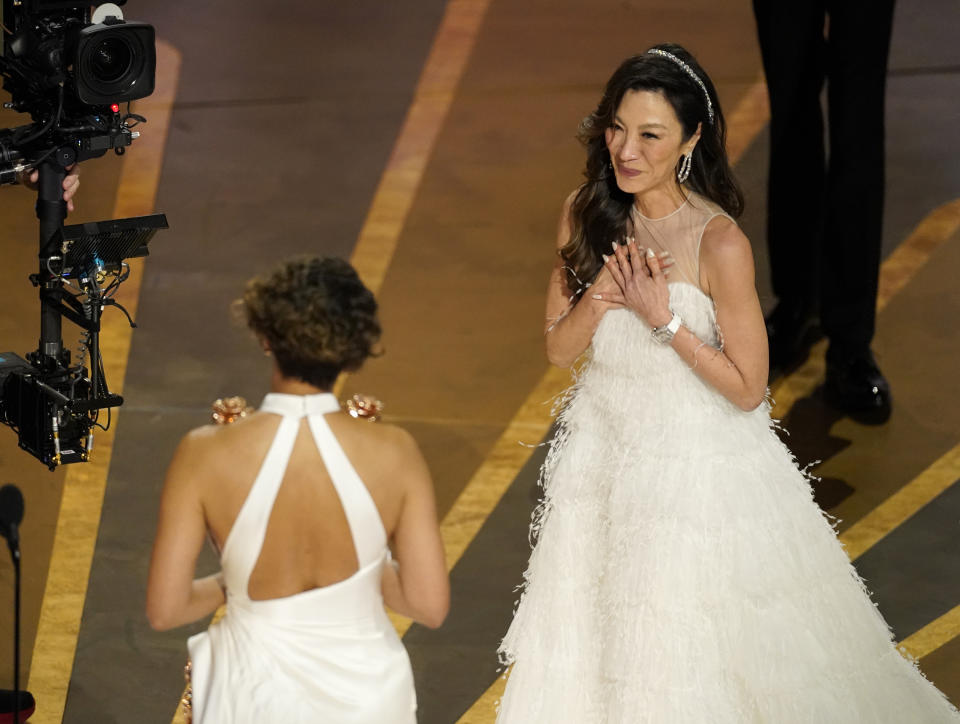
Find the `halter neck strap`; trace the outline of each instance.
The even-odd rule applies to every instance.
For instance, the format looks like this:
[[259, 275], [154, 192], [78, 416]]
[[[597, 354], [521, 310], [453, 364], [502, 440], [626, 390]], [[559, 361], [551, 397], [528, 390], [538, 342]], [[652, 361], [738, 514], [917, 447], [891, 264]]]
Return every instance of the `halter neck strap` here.
[[331, 393], [323, 393], [308, 395], [297, 395], [281, 393], [270, 393], [265, 396], [259, 411], [278, 414], [288, 417], [303, 417], [315, 414], [325, 415], [339, 410], [340, 405], [336, 397]]

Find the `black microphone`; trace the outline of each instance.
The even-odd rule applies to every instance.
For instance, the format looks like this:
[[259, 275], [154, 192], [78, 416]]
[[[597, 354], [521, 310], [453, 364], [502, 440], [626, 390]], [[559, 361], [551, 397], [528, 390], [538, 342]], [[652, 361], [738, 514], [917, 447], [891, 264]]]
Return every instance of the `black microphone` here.
[[6, 539], [12, 556], [16, 559], [20, 557], [18, 527], [23, 518], [24, 512], [24, 498], [18, 487], [12, 484], [7, 484], [0, 487], [0, 534]]

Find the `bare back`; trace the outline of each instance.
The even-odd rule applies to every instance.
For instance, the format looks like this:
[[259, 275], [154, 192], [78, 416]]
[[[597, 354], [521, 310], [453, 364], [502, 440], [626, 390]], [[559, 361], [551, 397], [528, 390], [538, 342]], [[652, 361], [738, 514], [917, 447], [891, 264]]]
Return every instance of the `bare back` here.
[[[273, 507], [259, 558], [249, 580], [248, 593], [253, 600], [280, 598], [349, 579], [358, 569], [358, 559], [343, 506], [305, 419], [302, 421]], [[228, 427], [211, 429], [203, 467], [207, 467], [201, 499], [207, 524], [218, 548], [222, 550], [280, 425], [280, 415], [260, 413]], [[388, 538], [393, 536], [406, 494], [402, 472], [408, 463], [402, 432], [396, 428], [354, 419], [343, 413], [331, 413], [324, 418], [375, 503]]]

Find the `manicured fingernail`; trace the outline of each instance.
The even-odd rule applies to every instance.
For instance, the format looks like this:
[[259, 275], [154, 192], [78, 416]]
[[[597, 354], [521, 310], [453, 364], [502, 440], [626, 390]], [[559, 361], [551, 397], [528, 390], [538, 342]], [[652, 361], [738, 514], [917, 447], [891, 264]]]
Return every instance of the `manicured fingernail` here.
[[609, 259], [608, 255], [602, 254], [601, 255], [602, 258], [604, 263], [607, 263]]
[[647, 251], [647, 257], [652, 258], [656, 256], [655, 252], [652, 249], [648, 248]]
[[618, 246], [619, 245], [615, 242], [611, 242], [612, 249], [615, 251], [617, 250]]
[[593, 299], [598, 300], [602, 300], [602, 295], [600, 294], [593, 294], [592, 297]]

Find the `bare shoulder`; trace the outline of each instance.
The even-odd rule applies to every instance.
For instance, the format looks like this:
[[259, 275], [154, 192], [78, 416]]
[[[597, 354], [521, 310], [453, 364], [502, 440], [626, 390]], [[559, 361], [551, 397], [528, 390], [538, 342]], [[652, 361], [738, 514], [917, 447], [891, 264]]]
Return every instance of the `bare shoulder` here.
[[419, 451], [413, 436], [403, 428], [396, 425], [382, 422], [372, 423], [368, 420], [356, 419], [343, 412], [328, 419], [342, 444], [347, 444], [352, 447], [377, 450], [377, 458], [395, 460]]
[[345, 413], [328, 417], [334, 433], [360, 476], [369, 486], [389, 488], [396, 491], [409, 491], [419, 487], [430, 480], [425, 461], [418, 445], [411, 433], [399, 426], [382, 422], [372, 423], [366, 420], [354, 419]]
[[235, 422], [225, 425], [210, 423], [192, 429], [185, 435], [181, 443], [193, 449], [202, 450], [219, 447], [228, 441], [254, 433], [254, 429], [262, 426], [269, 416], [258, 413], [240, 419]]
[[383, 452], [385, 457], [392, 458], [398, 461], [420, 456], [419, 446], [411, 433], [398, 425], [380, 422], [372, 425], [365, 421], [357, 421], [353, 424], [364, 425], [376, 439], [377, 444]]
[[223, 458], [234, 460], [244, 457], [251, 449], [251, 442], [267, 433], [267, 428], [275, 425], [271, 415], [256, 414], [227, 425], [207, 424], [190, 430], [181, 440], [176, 453], [176, 462], [186, 462], [196, 468], [217, 464]]
[[703, 232], [700, 248], [701, 261], [706, 267], [708, 272], [712, 269], [719, 269], [730, 266], [753, 270], [753, 253], [749, 240], [737, 224], [726, 216], [717, 216], [709, 222]]
[[754, 265], [753, 252], [749, 240], [737, 224], [726, 216], [717, 216], [709, 222], [703, 233], [700, 250], [701, 265], [706, 277], [705, 282], [712, 296], [722, 288], [733, 289], [753, 289], [754, 279]]
[[708, 222], [703, 232], [701, 242], [701, 256], [718, 256], [737, 255], [745, 253], [752, 255], [752, 251], [749, 240], [736, 222], [724, 215], [718, 215]]
[[187, 432], [181, 440], [177, 449], [177, 457], [186, 456], [192, 458], [201, 458], [212, 450], [216, 448], [218, 440], [222, 438], [222, 427], [211, 423], [197, 427]]

